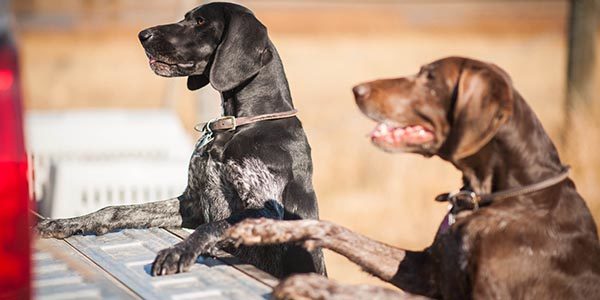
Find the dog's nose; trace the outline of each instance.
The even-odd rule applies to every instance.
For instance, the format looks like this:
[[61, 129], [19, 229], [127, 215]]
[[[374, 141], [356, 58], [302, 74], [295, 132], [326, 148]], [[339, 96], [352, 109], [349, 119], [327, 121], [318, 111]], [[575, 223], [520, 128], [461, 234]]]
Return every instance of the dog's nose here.
[[147, 29], [142, 31], [138, 34], [139, 41], [144, 42], [148, 40], [152, 37], [152, 33], [151, 30]]
[[355, 96], [355, 98], [359, 99], [360, 98], [365, 98], [370, 94], [371, 90], [370, 86], [366, 84], [361, 84], [359, 85], [358, 85], [353, 88], [353, 92]]

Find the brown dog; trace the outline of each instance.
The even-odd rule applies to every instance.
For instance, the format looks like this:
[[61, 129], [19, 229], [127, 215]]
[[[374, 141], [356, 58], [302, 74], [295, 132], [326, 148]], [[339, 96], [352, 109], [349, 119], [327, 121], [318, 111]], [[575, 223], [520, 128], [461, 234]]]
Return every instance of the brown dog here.
[[394, 299], [416, 295], [446, 299], [598, 299], [600, 295], [600, 248], [596, 226], [588, 208], [570, 180], [554, 146], [531, 109], [513, 87], [508, 75], [495, 65], [465, 58], [448, 57], [423, 66], [418, 74], [409, 77], [368, 82], [354, 88], [357, 105], [366, 115], [379, 123], [372, 135], [372, 142], [385, 151], [419, 153], [426, 156], [438, 155], [462, 171], [464, 186], [459, 193], [439, 195], [437, 200], [451, 202], [453, 207], [441, 226], [432, 245], [421, 252], [406, 251], [374, 241], [331, 223], [309, 220], [283, 222], [269, 220], [247, 221], [229, 231], [230, 237], [245, 245], [298, 242], [307, 247], [325, 247], [344, 255], [370, 273], [402, 289], [405, 293], [377, 287], [340, 285], [317, 275], [296, 275], [283, 282], [275, 291], [276, 296], [284, 298], [342, 299]]

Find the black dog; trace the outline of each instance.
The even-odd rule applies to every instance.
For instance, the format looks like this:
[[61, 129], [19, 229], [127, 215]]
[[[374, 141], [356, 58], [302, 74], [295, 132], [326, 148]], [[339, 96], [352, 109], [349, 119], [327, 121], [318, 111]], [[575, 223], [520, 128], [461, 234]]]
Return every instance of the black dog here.
[[[228, 227], [246, 218], [266, 217], [277, 219], [318, 219], [318, 210], [312, 180], [311, 150], [300, 122], [293, 114], [294, 110], [282, 64], [274, 46], [268, 38], [266, 28], [258, 21], [250, 10], [238, 5], [226, 3], [209, 3], [188, 12], [183, 20], [177, 23], [153, 27], [140, 32], [139, 38], [150, 60], [150, 65], [156, 74], [167, 77], [188, 76], [188, 89], [195, 90], [210, 84], [222, 93], [222, 105], [225, 116], [233, 116], [250, 123], [242, 126], [232, 118], [222, 118], [204, 126], [205, 135], [198, 143], [190, 161], [188, 186], [182, 195], [175, 199], [139, 205], [107, 207], [91, 214], [75, 218], [41, 221], [37, 228], [40, 236], [63, 238], [76, 234], [100, 234], [124, 228], [173, 227], [197, 228], [188, 238], [172, 247], [159, 252], [152, 266], [152, 275], [171, 274], [188, 270], [200, 254], [211, 254], [215, 248], [224, 248], [240, 258], [278, 277], [300, 272], [326, 273], [321, 251], [308, 252], [300, 247], [278, 246], [264, 246], [235, 249], [226, 244], [221, 237]], [[259, 120], [249, 119], [257, 116]]]

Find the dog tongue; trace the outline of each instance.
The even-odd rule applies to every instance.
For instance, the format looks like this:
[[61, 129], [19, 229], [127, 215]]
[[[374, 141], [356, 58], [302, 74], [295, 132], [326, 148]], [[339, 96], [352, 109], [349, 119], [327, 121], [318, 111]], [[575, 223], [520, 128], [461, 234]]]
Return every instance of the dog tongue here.
[[385, 123], [379, 123], [371, 133], [371, 139], [379, 141], [383, 141], [389, 144], [397, 144], [401, 145], [420, 144], [431, 141], [434, 139], [433, 133], [420, 125], [401, 127], [395, 127]]

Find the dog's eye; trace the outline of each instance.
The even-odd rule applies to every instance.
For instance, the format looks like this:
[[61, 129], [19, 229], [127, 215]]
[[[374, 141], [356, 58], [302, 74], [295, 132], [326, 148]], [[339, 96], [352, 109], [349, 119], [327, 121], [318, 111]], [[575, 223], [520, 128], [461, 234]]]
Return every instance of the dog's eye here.
[[199, 25], [203, 25], [205, 23], [205, 19], [201, 17], [197, 17], [196, 20], [197, 24]]
[[426, 74], [426, 78], [429, 80], [434, 80], [435, 78], [435, 77], [432, 71], [427, 71]]

